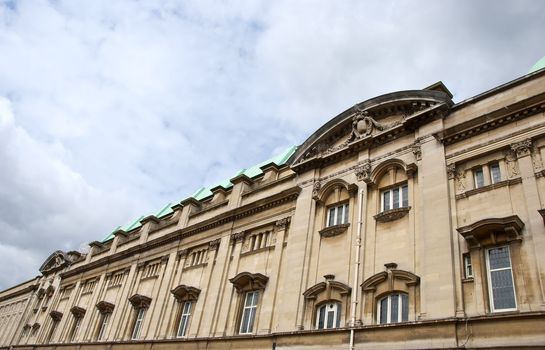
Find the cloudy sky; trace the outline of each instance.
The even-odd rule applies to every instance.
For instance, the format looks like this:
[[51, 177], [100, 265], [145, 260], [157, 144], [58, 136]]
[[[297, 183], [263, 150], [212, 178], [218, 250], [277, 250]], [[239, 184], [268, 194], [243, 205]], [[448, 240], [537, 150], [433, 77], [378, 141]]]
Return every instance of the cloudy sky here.
[[115, 226], [183, 199], [200, 187], [231, 176], [237, 169], [255, 164], [292, 145], [299, 144], [324, 122], [356, 103], [386, 92], [422, 88], [442, 79], [459, 101], [522, 75], [545, 53], [545, 2], [541, 1], [254, 1], [39, 1], [0, 0], [0, 290], [37, 275], [40, 264], [54, 250], [84, 249], [90, 241], [103, 239]]

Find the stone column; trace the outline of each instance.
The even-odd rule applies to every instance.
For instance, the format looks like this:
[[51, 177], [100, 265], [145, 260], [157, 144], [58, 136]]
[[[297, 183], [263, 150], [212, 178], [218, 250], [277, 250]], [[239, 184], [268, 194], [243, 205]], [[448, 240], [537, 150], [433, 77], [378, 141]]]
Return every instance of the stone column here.
[[145, 329], [142, 330], [142, 337], [147, 340], [157, 339], [157, 333], [159, 329], [159, 322], [162, 317], [162, 309], [169, 295], [169, 286], [170, 278], [176, 258], [176, 252], [174, 251], [167, 255], [164, 255], [161, 259], [161, 268], [158, 276], [158, 280], [155, 282], [151, 297], [152, 300], [147, 312], [151, 313], [148, 317], [148, 323], [144, 323]]

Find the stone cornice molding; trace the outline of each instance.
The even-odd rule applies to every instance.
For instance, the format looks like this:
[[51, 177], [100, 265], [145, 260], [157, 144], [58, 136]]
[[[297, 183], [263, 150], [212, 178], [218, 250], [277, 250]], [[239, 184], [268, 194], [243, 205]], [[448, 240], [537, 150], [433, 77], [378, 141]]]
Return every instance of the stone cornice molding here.
[[264, 290], [269, 278], [261, 273], [257, 273], [241, 272], [234, 277], [229, 280], [237, 291], [238, 293], [242, 293], [247, 291], [260, 290]]
[[338, 291], [342, 295], [351, 295], [351, 287], [344, 283], [333, 280], [333, 275], [326, 275], [326, 282], [321, 282], [307, 289], [303, 294], [304, 298], [308, 300], [312, 300], [316, 299], [320, 294], [325, 293], [325, 299], [327, 300], [331, 298], [331, 291], [334, 290]]
[[150, 305], [152, 299], [146, 296], [138, 294], [135, 294], [128, 299], [131, 304], [135, 309], [148, 308]]
[[516, 215], [500, 218], [489, 218], [477, 221], [469, 225], [457, 228], [457, 232], [464, 237], [470, 248], [479, 248], [482, 246], [496, 245], [502, 243], [522, 240], [522, 233], [524, 226], [524, 222]]
[[75, 318], [81, 318], [85, 315], [86, 311], [85, 309], [77, 306], [73, 306], [70, 310], [70, 311]]
[[270, 209], [288, 202], [293, 201], [297, 198], [301, 190], [300, 186], [295, 186], [281, 192], [234, 209], [228, 211], [210, 219], [195, 224], [185, 228], [181, 228], [150, 241], [104, 257], [90, 263], [80, 266], [68, 271], [61, 273], [61, 278], [66, 278], [74, 276], [84, 272], [99, 268], [102, 266], [121, 260], [129, 258], [147, 251], [182, 239], [248, 216]]
[[50, 316], [54, 322], [58, 322], [62, 319], [63, 313], [53, 310], [55, 311], [51, 311], [49, 315], [51, 315]]
[[407, 286], [417, 286], [420, 282], [420, 278], [416, 275], [408, 271], [395, 269], [396, 268], [388, 268], [391, 267], [396, 267], [396, 264], [392, 264], [391, 266], [387, 267], [387, 271], [383, 271], [376, 274], [370, 277], [363, 282], [360, 286], [364, 292], [372, 292], [376, 290], [377, 286], [383, 283], [387, 282], [390, 291], [393, 290], [395, 280], [401, 280], [405, 282]]
[[201, 291], [200, 289], [190, 286], [184, 285], [180, 285], [170, 291], [178, 302], [192, 301], [196, 301], [198, 298]]
[[96, 304], [96, 307], [101, 314], [105, 314], [112, 313], [114, 309], [114, 304], [105, 301], [101, 301]]

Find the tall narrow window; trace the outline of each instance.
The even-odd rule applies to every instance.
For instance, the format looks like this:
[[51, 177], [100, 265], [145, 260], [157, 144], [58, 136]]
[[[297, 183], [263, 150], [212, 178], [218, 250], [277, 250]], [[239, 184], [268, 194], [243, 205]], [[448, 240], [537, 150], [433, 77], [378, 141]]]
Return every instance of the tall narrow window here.
[[177, 337], [185, 337], [186, 335], [187, 330], [191, 313], [192, 306], [192, 302], [190, 301], [186, 301], [188, 302], [183, 303], [182, 307], [180, 320], [178, 329], [177, 333]]
[[82, 317], [75, 317], [74, 319], [72, 328], [70, 332], [69, 341], [72, 342], [73, 342], [78, 331], [81, 323]]
[[107, 327], [111, 313], [105, 313], [101, 314], [101, 317], [99, 325], [99, 329], [97, 337], [97, 340], [104, 340]]
[[137, 312], [133, 330], [131, 337], [132, 340], [136, 340], [139, 339], [143, 322], [145, 314], [146, 309], [145, 308], [141, 308], [137, 310]]
[[404, 293], [393, 293], [379, 300], [377, 307], [377, 319], [378, 323], [383, 324], [391, 323], [404, 322], [408, 321], [408, 295]]
[[501, 175], [500, 168], [498, 163], [494, 163], [490, 165], [490, 166], [491, 183], [493, 184], [497, 183], [501, 181]]
[[341, 314], [340, 309], [340, 303], [336, 302], [328, 302], [318, 308], [317, 312], [316, 323], [316, 329], [325, 329], [336, 328], [340, 326], [340, 318]]
[[506, 245], [501, 247], [487, 249], [487, 260], [489, 287], [489, 292], [491, 308], [492, 312], [499, 311], [507, 311], [516, 310], [517, 307], [516, 302], [511, 263], [509, 249]]
[[340, 205], [329, 208], [328, 210], [327, 227], [344, 224], [348, 223], [348, 215], [349, 207], [348, 202], [344, 204]]
[[404, 183], [404, 185], [387, 190], [383, 191], [381, 196], [382, 204], [382, 211], [383, 211], [405, 207], [408, 207], [408, 185]]
[[475, 168], [473, 171], [474, 178], [475, 188], [479, 188], [484, 186], [484, 177], [483, 170], [480, 166], [479, 168]]
[[463, 259], [465, 276], [466, 280], [468, 278], [473, 278], [473, 270], [472, 266], [471, 257], [469, 253], [467, 253], [463, 255]]
[[253, 329], [256, 312], [259, 296], [259, 292], [257, 291], [246, 292], [244, 303], [242, 314], [240, 329], [239, 334], [245, 334], [252, 333]]

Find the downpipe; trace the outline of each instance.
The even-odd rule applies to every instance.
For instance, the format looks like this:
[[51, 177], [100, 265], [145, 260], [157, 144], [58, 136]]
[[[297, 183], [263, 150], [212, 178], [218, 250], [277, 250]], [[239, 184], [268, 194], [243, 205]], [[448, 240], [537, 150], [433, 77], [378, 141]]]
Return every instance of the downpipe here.
[[351, 300], [352, 305], [351, 306], [350, 334], [349, 350], [354, 350], [355, 327], [356, 325], [356, 316], [358, 301], [357, 294], [359, 271], [360, 262], [361, 242], [361, 238], [363, 222], [362, 217], [364, 193], [364, 189], [360, 188], [358, 192], [358, 218], [357, 225], [356, 246], [356, 251], [354, 265], [354, 286], [352, 295]]

